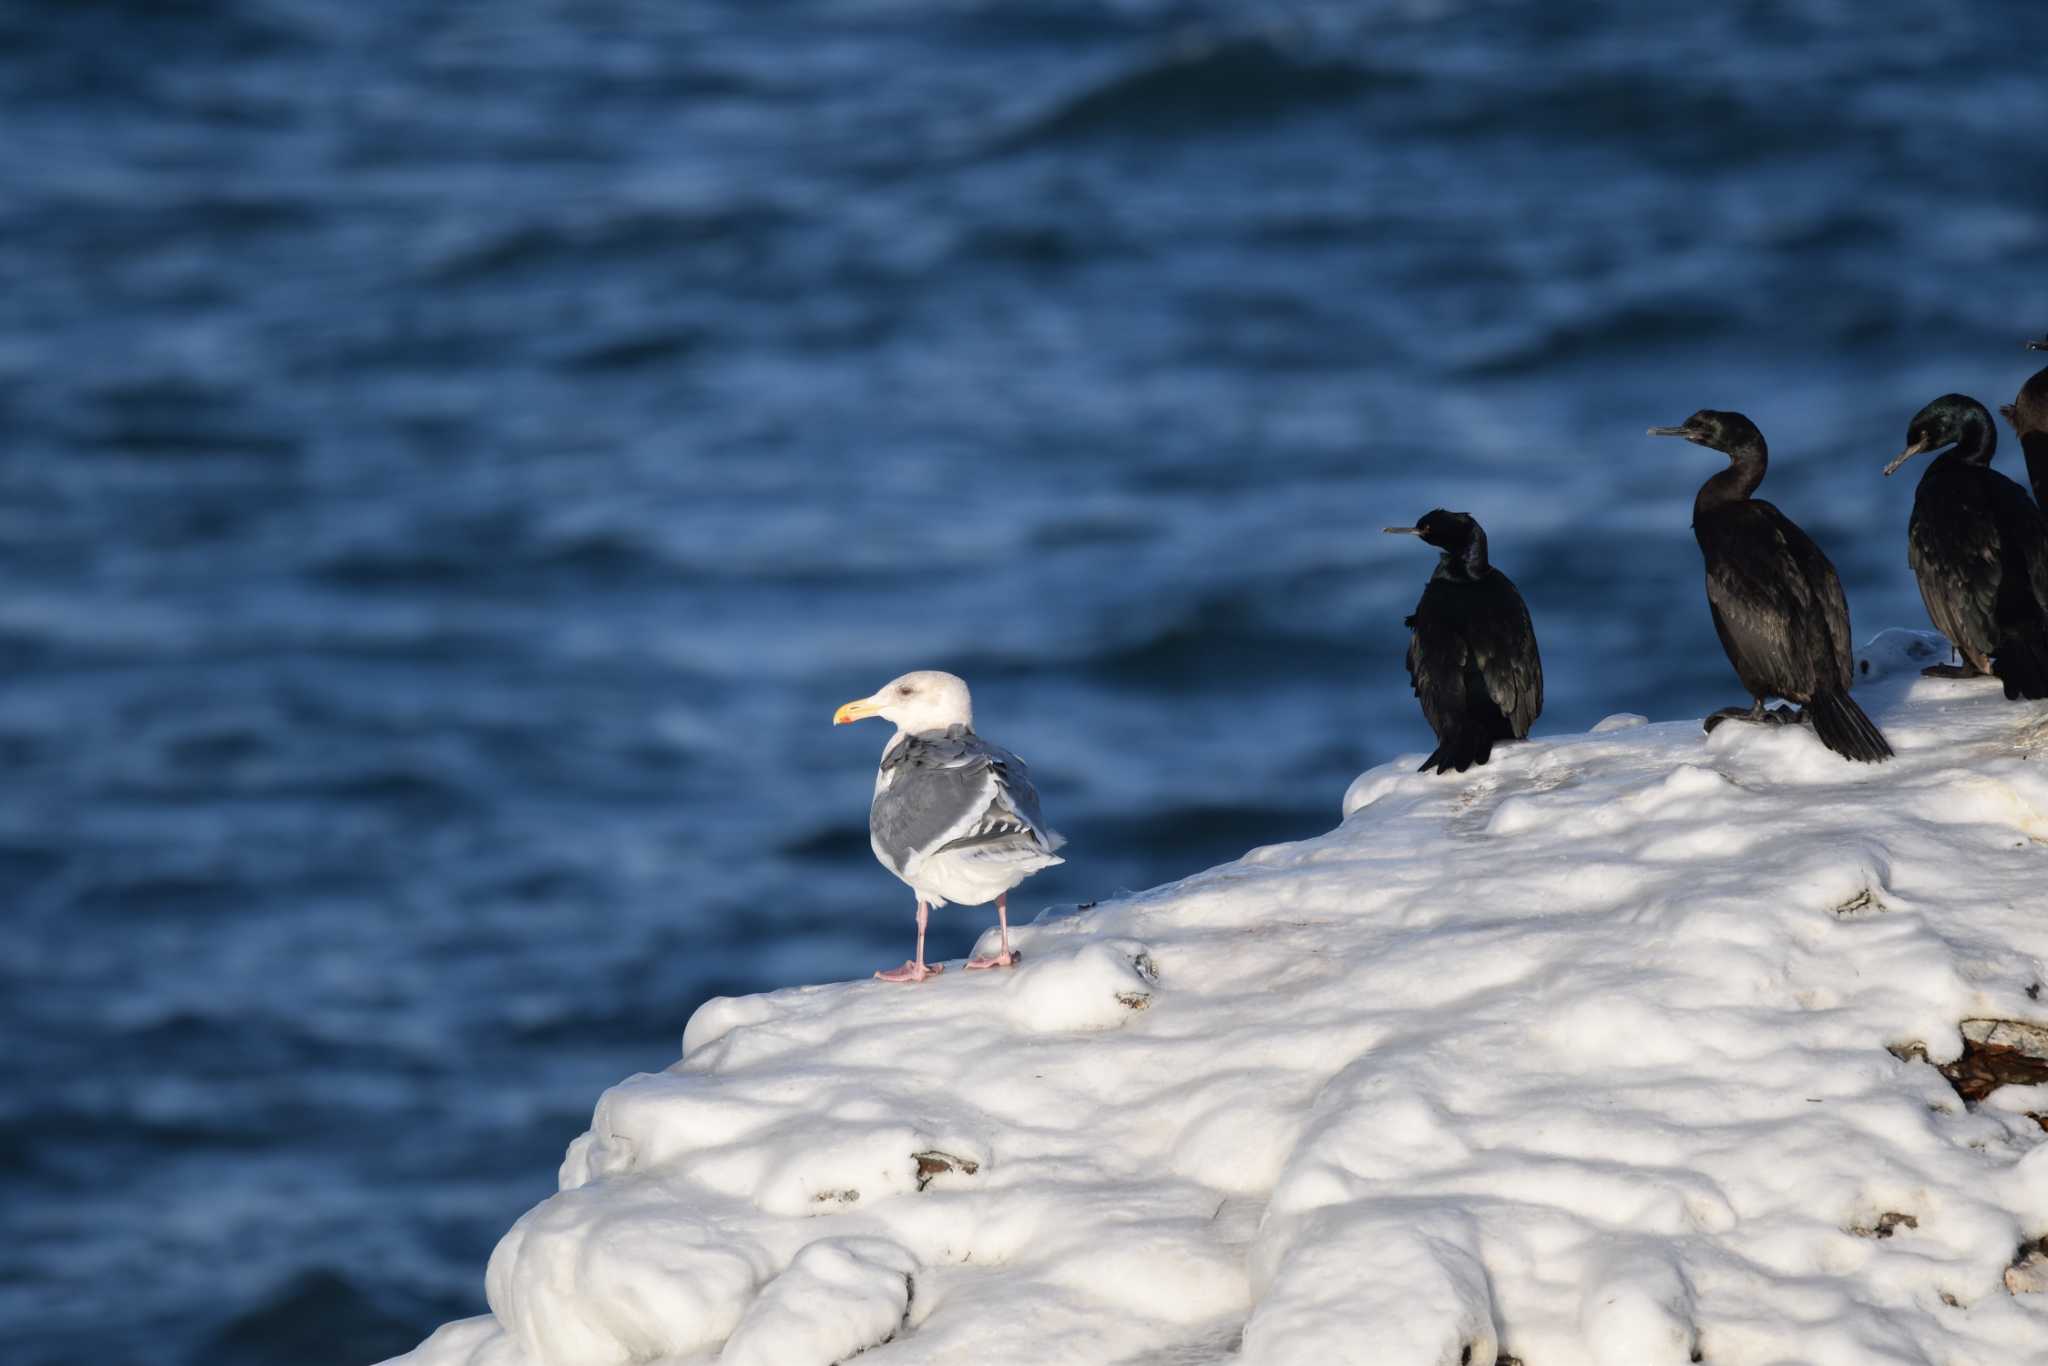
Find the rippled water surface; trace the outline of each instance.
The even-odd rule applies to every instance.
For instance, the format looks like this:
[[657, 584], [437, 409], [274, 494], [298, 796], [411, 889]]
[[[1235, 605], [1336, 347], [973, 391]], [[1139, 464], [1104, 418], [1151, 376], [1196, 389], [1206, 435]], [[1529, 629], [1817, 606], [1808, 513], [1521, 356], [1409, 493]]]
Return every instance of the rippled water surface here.
[[[482, 1306], [482, 1263], [614, 1079], [670, 1062], [689, 1011], [706, 996], [864, 973], [908, 950], [911, 902], [868, 854], [863, 817], [881, 726], [832, 730], [832, 707], [910, 666], [951, 667], [973, 681], [982, 729], [1029, 757], [1071, 860], [1021, 889], [1024, 913], [1149, 885], [1333, 823], [1349, 776], [1427, 743], [1399, 659], [1429, 555], [1376, 530], [1442, 504], [1476, 513], [1536, 614], [1556, 731], [1624, 709], [1674, 717], [1739, 699], [1703, 606], [1688, 500], [1714, 457], [1640, 434], [1706, 405], [1747, 409], [1779, 455], [1767, 489], [1841, 565], [1859, 629], [1922, 621], [1902, 546], [1911, 482], [1877, 477], [1919, 404], [1951, 388], [2003, 402], [2033, 367], [2017, 343], [2048, 325], [2048, 12], [2035, 3], [1514, 4], [420, 3], [101, 3], [0, 9], [0, 899], [0, 1068], [0, 1331], [10, 1363], [361, 1363]], [[987, 913], [944, 910], [936, 951], [964, 953]]]

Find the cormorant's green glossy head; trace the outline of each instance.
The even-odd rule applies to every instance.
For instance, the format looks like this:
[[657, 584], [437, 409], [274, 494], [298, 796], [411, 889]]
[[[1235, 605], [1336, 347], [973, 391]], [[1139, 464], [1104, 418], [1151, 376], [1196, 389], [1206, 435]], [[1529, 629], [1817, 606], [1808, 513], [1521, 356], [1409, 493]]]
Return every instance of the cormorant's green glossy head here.
[[1753, 422], [1740, 412], [1717, 410], [1699, 410], [1679, 426], [1653, 427], [1648, 429], [1648, 434], [1656, 436], [1676, 436], [1732, 456], [1753, 449], [1759, 454], [1765, 450], [1764, 438]]
[[1962, 445], [1973, 462], [1988, 462], [1995, 446], [1995, 433], [1988, 410], [1976, 400], [1960, 393], [1950, 393], [1930, 402], [1909, 423], [1906, 448], [1885, 467], [1884, 472], [1888, 476], [1914, 456], [1947, 446]]
[[1426, 543], [1453, 554], [1460, 554], [1476, 539], [1483, 538], [1484, 534], [1476, 520], [1467, 513], [1435, 509], [1425, 514], [1413, 527], [1388, 527], [1383, 530], [1390, 534], [1414, 534]]

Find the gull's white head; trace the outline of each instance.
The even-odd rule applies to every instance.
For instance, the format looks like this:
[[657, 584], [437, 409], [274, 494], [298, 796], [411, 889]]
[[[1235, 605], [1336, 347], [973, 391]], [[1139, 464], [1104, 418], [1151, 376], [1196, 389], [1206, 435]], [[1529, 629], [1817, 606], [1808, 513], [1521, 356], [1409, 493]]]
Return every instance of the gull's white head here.
[[900, 675], [869, 697], [845, 703], [834, 714], [834, 724], [844, 724], [870, 716], [879, 716], [894, 723], [900, 731], [914, 734], [942, 730], [955, 725], [972, 727], [972, 708], [968, 687], [960, 677], [942, 671], [922, 670]]

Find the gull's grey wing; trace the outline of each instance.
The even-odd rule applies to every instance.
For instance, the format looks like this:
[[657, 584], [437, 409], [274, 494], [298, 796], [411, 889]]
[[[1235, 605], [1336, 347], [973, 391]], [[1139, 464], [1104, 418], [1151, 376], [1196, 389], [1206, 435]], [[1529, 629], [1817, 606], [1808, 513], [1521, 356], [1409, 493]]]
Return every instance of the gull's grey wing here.
[[1061, 840], [1043, 825], [1038, 798], [1023, 760], [961, 726], [944, 732], [909, 736], [885, 755], [871, 809], [871, 832], [877, 852], [895, 872], [902, 874], [912, 860], [949, 848], [1026, 841], [1049, 853]]

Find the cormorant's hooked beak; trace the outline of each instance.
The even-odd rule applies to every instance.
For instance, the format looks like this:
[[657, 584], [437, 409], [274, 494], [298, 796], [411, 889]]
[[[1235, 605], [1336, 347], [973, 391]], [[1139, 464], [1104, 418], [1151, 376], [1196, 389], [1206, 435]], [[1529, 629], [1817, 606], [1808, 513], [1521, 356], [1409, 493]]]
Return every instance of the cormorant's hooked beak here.
[[[2009, 423], [2017, 427], [2017, 412], [2015, 404], [2004, 404], [1999, 406], [1999, 412]], [[2047, 346], [2041, 349], [2048, 349]]]
[[1410, 527], [1384, 527], [1383, 532], [1387, 534], [1400, 534], [1420, 536], [1424, 533], [1420, 527], [1408, 526]]
[[1908, 446], [1883, 469], [1883, 474], [1888, 477], [1892, 474], [1910, 459], [1931, 449], [1940, 443], [1930, 438], [1922, 438]]
[[833, 725], [847, 724], [876, 714], [880, 708], [871, 697], [847, 702], [836, 710], [833, 717]]
[[1687, 426], [1654, 426], [1647, 429], [1647, 434], [1651, 436], [1691, 438], [1695, 434]]

